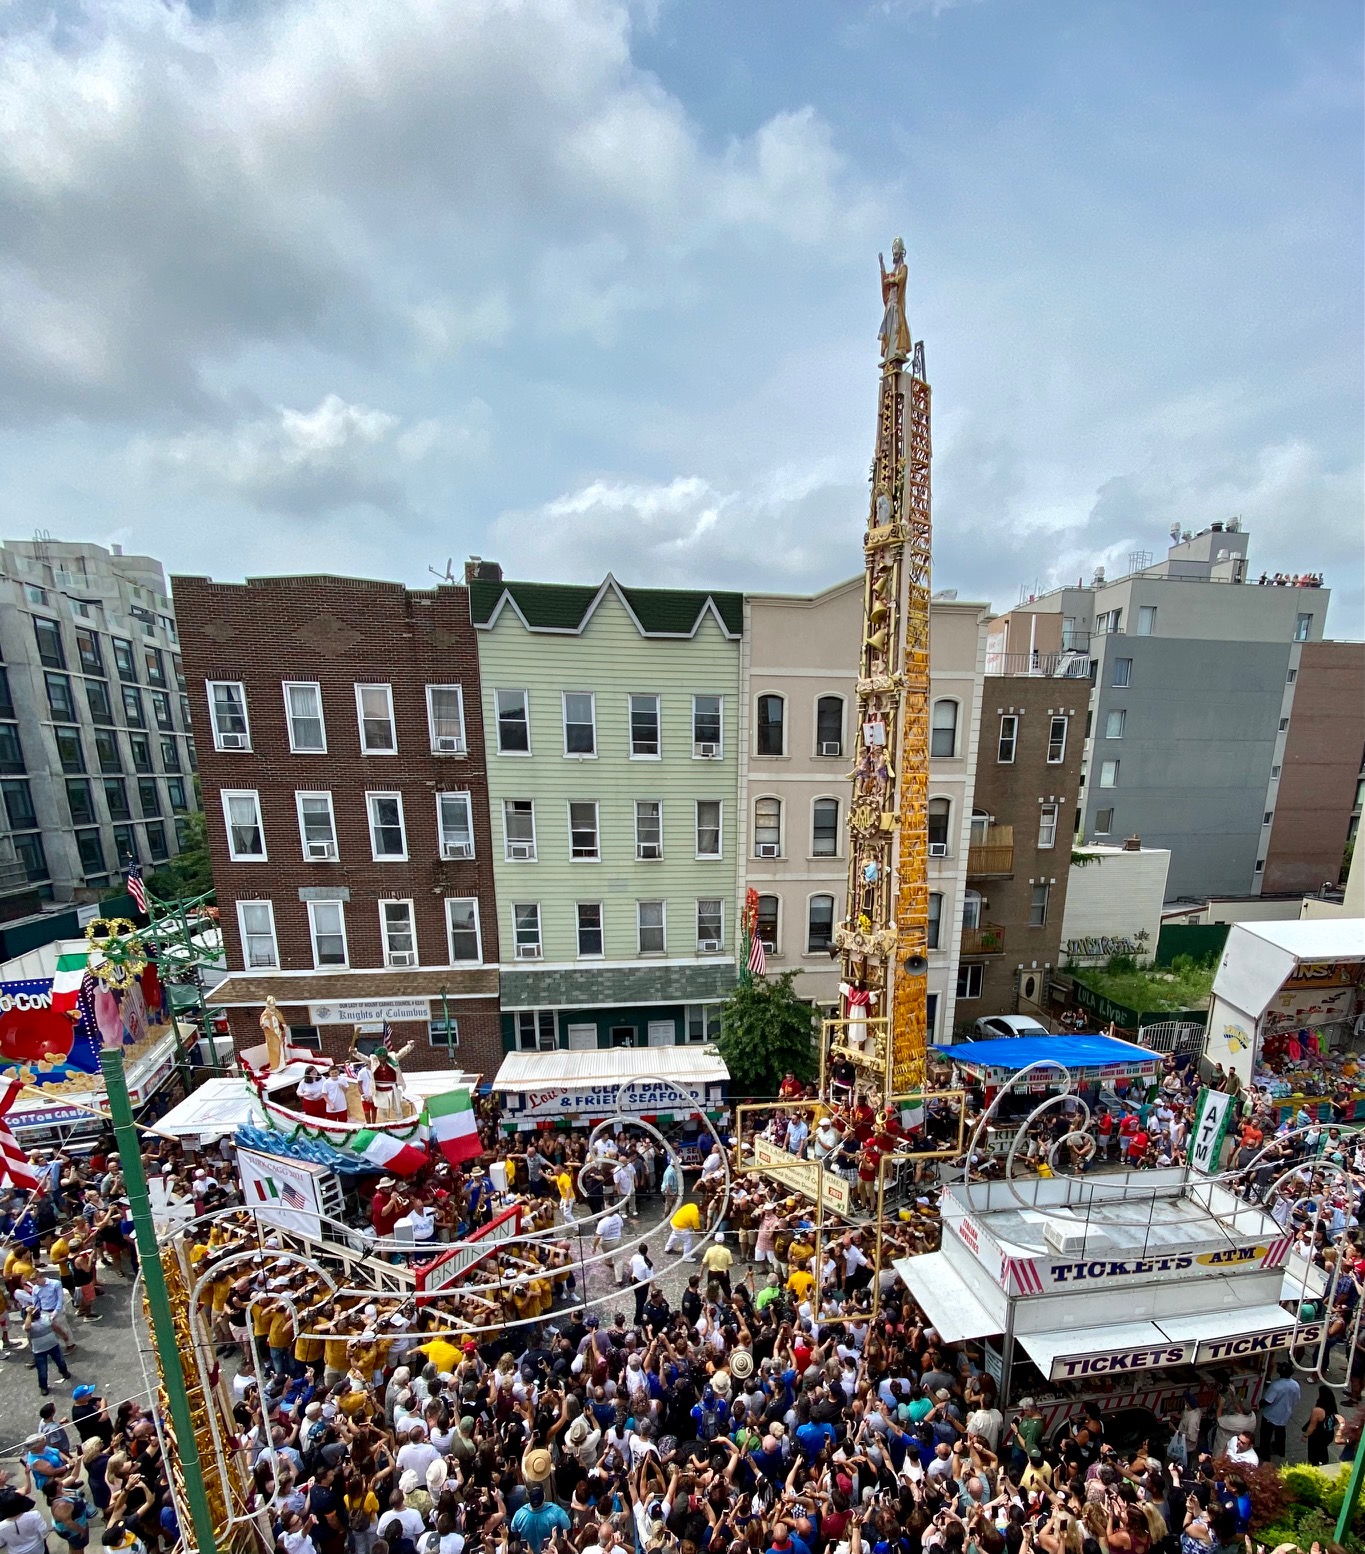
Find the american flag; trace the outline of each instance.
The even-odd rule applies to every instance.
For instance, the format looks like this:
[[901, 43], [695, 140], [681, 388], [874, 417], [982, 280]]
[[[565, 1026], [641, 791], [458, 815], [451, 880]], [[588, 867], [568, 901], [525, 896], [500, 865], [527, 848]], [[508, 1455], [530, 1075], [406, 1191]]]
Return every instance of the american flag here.
[[297, 1209], [302, 1209], [308, 1207], [307, 1198], [294, 1186], [288, 1182], [284, 1182], [281, 1186], [281, 1195], [285, 1203]]
[[393, 1036], [390, 1024], [386, 1019], [382, 1024], [381, 1042], [387, 1051], [393, 1046]]
[[756, 925], [752, 935], [750, 951], [748, 961], [748, 970], [755, 975], [764, 975], [766, 962], [763, 942]]
[[142, 915], [148, 916], [148, 900], [140, 864], [134, 861], [130, 861], [127, 868], [126, 883], [127, 891]]

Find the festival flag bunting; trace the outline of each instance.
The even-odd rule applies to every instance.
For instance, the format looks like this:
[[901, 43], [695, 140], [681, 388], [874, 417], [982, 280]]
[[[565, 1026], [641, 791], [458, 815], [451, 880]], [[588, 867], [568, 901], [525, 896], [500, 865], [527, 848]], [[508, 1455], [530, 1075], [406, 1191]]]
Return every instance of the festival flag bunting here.
[[427, 1102], [425, 1118], [433, 1138], [445, 1159], [455, 1165], [478, 1157], [483, 1151], [469, 1090], [462, 1089], [430, 1097]]
[[54, 1012], [64, 1012], [75, 1009], [83, 978], [88, 968], [89, 953], [86, 948], [59, 952], [52, 982], [51, 1007]]
[[423, 1145], [405, 1142], [388, 1133], [374, 1130], [361, 1130], [352, 1137], [347, 1146], [353, 1152], [360, 1155], [379, 1169], [397, 1176], [413, 1175], [429, 1162], [428, 1154]]

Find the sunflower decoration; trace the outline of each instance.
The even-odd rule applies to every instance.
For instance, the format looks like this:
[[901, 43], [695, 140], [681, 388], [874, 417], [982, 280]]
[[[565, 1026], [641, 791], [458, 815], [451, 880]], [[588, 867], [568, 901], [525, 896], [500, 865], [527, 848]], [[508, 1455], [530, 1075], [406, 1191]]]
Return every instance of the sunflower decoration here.
[[148, 962], [147, 952], [134, 923], [126, 917], [95, 918], [86, 927], [85, 936], [91, 948], [90, 970], [108, 990], [119, 992], [127, 989], [136, 981]]

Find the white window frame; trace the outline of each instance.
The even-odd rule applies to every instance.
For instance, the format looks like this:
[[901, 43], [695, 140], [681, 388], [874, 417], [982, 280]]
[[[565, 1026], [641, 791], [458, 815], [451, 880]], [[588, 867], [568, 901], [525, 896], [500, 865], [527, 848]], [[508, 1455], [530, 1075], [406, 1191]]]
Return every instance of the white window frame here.
[[[662, 798], [635, 799], [633, 806], [633, 817], [636, 861], [662, 861], [664, 854], [664, 823]], [[654, 844], [642, 842], [640, 830], [641, 805], [654, 805], [657, 811], [658, 839], [657, 843], [658, 851], [656, 856], [648, 857], [642, 852], [642, 848]]]
[[943, 908], [944, 892], [928, 892], [928, 903], [938, 902], [937, 914], [930, 910], [926, 918], [926, 945], [929, 950], [936, 951], [942, 948]]
[[[724, 833], [723, 800], [697, 799], [694, 803], [694, 855], [697, 861], [716, 861], [723, 859], [723, 837]], [[701, 839], [700, 808], [702, 804], [715, 804], [717, 811], [716, 831], [717, 845], [715, 852], [702, 852], [700, 847]]]
[[1314, 617], [1313, 612], [1298, 612], [1296, 616], [1293, 636], [1292, 640], [1297, 643], [1305, 642], [1310, 640]]
[[[605, 957], [605, 914], [603, 901], [577, 901], [575, 905], [575, 948], [576, 958], [580, 960], [599, 960]], [[582, 935], [584, 930], [580, 914], [584, 908], [595, 908], [598, 915], [596, 931], [600, 938], [601, 948], [595, 951], [583, 951], [582, 946]]]
[[[600, 807], [599, 800], [566, 800], [566, 815], [568, 828], [571, 863], [601, 863], [601, 840]], [[575, 806], [589, 806], [592, 811], [593, 849], [591, 854], [585, 853], [580, 854], [576, 850], [573, 810]]]
[[[1049, 726], [1045, 758], [1045, 764], [1064, 764], [1066, 748], [1069, 733], [1069, 717], [1064, 714], [1051, 714], [1049, 718]], [[1059, 752], [1055, 757], [1052, 753], [1054, 742], [1054, 730], [1059, 721], [1062, 725], [1062, 731]]]
[[815, 899], [830, 901], [830, 943], [833, 944], [833, 937], [838, 920], [837, 916], [838, 906], [836, 898], [833, 892], [827, 890], [812, 893], [806, 897], [806, 919], [803, 954], [815, 956], [827, 955], [828, 947], [811, 948], [811, 910]]
[[[268, 855], [259, 790], [252, 789], [224, 789], [219, 792], [223, 810], [226, 836], [231, 860], [235, 862], [268, 862]], [[229, 801], [235, 798], [250, 798], [254, 803], [256, 815], [256, 827], [260, 835], [261, 849], [259, 853], [242, 853], [237, 850], [233, 835], [233, 827]]]
[[[521, 758], [529, 757], [533, 752], [530, 716], [530, 698], [528, 689], [513, 687], [494, 688], [493, 694], [494, 708], [494, 722], [497, 738], [497, 753], [501, 756]], [[500, 699], [504, 696], [520, 696], [526, 731], [527, 748], [523, 750], [504, 749], [502, 742], [502, 704]]]
[[[407, 862], [409, 855], [403, 799], [402, 792], [394, 790], [367, 790], [365, 795], [367, 818], [369, 829], [372, 858], [376, 863], [390, 863]], [[376, 844], [376, 821], [373, 800], [392, 799], [397, 802], [398, 822], [402, 846], [401, 854], [379, 854]]]
[[[205, 684], [214, 749], [227, 753], [245, 753], [252, 751], [252, 740], [247, 699], [243, 682], [224, 680], [206, 680]], [[244, 726], [242, 734], [229, 733], [225, 735], [220, 729], [218, 719], [218, 709], [214, 694], [215, 688], [220, 685], [234, 687], [239, 697], [241, 714]], [[244, 744], [224, 744], [224, 738], [244, 738]]]
[[[565, 690], [561, 692], [562, 733], [564, 758], [575, 761], [596, 760], [598, 756], [598, 745], [596, 721], [595, 692]], [[589, 702], [590, 716], [588, 725], [591, 729], [592, 741], [592, 749], [588, 752], [571, 752], [568, 745], [569, 725], [567, 702], [570, 695], [587, 698]]]
[[[759, 896], [759, 905], [765, 899], [771, 899], [776, 903], [777, 914], [771, 941], [764, 940], [765, 948], [775, 955], [780, 953], [781, 935], [783, 924], [784, 903], [781, 894], [775, 891], [760, 891]], [[755, 918], [755, 932], [758, 931], [759, 917]]]
[[[815, 858], [830, 858], [837, 859], [841, 856], [840, 843], [840, 831], [841, 809], [840, 801], [837, 796], [825, 794], [813, 797], [811, 801], [810, 819], [811, 823], [810, 838], [810, 857]], [[817, 853], [815, 830], [816, 805], [833, 803], [835, 807], [834, 840], [834, 848], [833, 852]]]
[[1136, 635], [1149, 636], [1156, 635], [1155, 630], [1158, 606], [1153, 605], [1139, 605], [1137, 612], [1137, 624]]
[[[725, 948], [725, 897], [716, 897], [696, 898], [696, 951], [699, 955], [723, 953]], [[708, 936], [704, 937], [701, 931], [701, 907], [703, 902], [715, 902], [719, 909], [719, 929], [714, 941]], [[716, 948], [703, 950], [702, 944], [715, 942]]]
[[[1118, 740], [1125, 737], [1126, 715], [1126, 708], [1107, 709], [1104, 738], [1108, 740]], [[1114, 732], [1114, 720], [1117, 720], [1117, 732]]]
[[1039, 815], [1039, 824], [1037, 850], [1048, 850], [1055, 847], [1060, 813], [1060, 805], [1054, 801], [1040, 804]]
[[[684, 1023], [684, 1045], [702, 1045], [714, 1042], [720, 1034], [720, 1005], [716, 1003], [707, 1004], [690, 1004], [685, 1006]], [[694, 1016], [698, 1017], [701, 1033], [695, 1040], [692, 1033]]]
[[[1047, 881], [1040, 881], [1031, 886], [1027, 925], [1031, 927], [1043, 927], [1047, 925], [1051, 886]], [[1035, 912], [1041, 905], [1041, 914], [1035, 922]], [[1042, 891], [1041, 902], [1038, 895]]]
[[[357, 725], [362, 755], [369, 757], [392, 757], [398, 755], [398, 742], [391, 682], [356, 682], [353, 686], [357, 716]], [[389, 728], [392, 740], [392, 747], [387, 749], [371, 749], [366, 742], [363, 692], [383, 690], [387, 704]]]
[[[693, 759], [719, 760], [724, 758], [725, 748], [724, 736], [725, 720], [724, 712], [725, 698], [723, 694], [711, 693], [694, 693], [692, 697], [692, 751]], [[715, 742], [715, 753], [706, 755], [699, 754], [702, 745], [710, 745], [713, 741], [705, 741], [697, 739], [697, 702], [704, 697], [718, 701], [719, 737]]]
[[[512, 947], [514, 960], [534, 960], [543, 959], [544, 954], [543, 933], [543, 920], [539, 901], [532, 902], [514, 902], [510, 904], [512, 920]], [[531, 950], [530, 944], [523, 946], [519, 937], [518, 912], [535, 911], [535, 940], [533, 953], [523, 953], [523, 949]]]
[[[504, 840], [504, 862], [533, 863], [538, 860], [538, 844], [536, 816], [534, 799], [519, 799], [503, 798], [502, 803], [502, 825]], [[512, 844], [507, 823], [509, 811], [508, 806], [514, 804], [528, 804], [530, 808], [531, 834], [530, 845], [531, 850], [528, 857], [515, 857], [511, 851]], [[523, 846], [524, 842], [518, 841], [516, 845]]]
[[[754, 701], [754, 722], [753, 727], [754, 753], [755, 759], [782, 759], [788, 755], [789, 723], [786, 715], [788, 710], [788, 698], [783, 692], [771, 690], [757, 692]], [[760, 752], [758, 748], [761, 724], [759, 717], [760, 702], [768, 698], [776, 699], [781, 705], [780, 729], [781, 733], [779, 752]]]
[[[447, 682], [443, 683], [430, 683], [425, 686], [425, 696], [428, 722], [429, 746], [432, 754], [439, 756], [461, 756], [467, 753], [467, 736], [463, 698], [463, 687], [458, 683]], [[439, 748], [433, 697], [433, 691], [454, 691], [458, 710], [459, 732], [454, 748]], [[440, 736], [447, 739], [451, 736]]]
[[[944, 858], [953, 856], [953, 801], [950, 796], [942, 794], [930, 794], [926, 801], [926, 842], [930, 849], [929, 856], [933, 858]], [[944, 840], [941, 844], [928, 841], [928, 826], [931, 815], [930, 806], [937, 803], [947, 804], [947, 821]], [[933, 852], [933, 847], [943, 847], [943, 852]]]
[[[281, 682], [290, 751], [294, 754], [327, 754], [326, 724], [320, 682], [286, 680]], [[320, 744], [313, 746], [303, 745], [297, 742], [295, 734], [295, 715], [289, 694], [296, 689], [305, 689], [313, 691], [316, 697]]]
[[[753, 815], [753, 847], [754, 857], [767, 859], [780, 858], [784, 855], [784, 845], [783, 830], [785, 818], [785, 806], [780, 796], [763, 794], [755, 797]], [[777, 804], [777, 824], [778, 838], [776, 843], [777, 853], [759, 852], [760, 846], [773, 847], [773, 842], [759, 842], [758, 808], [760, 804]]]
[[[667, 899], [648, 898], [636, 900], [637, 942], [637, 955], [651, 957], [667, 955]], [[642, 921], [642, 908], [656, 906], [660, 908], [660, 921], [657, 927], [662, 936], [662, 947], [657, 950], [644, 950], [643, 945], [644, 925]], [[650, 931], [654, 931], [653, 924]]]
[[[516, 1011], [516, 1038], [518, 1051], [558, 1051], [558, 1038], [557, 1019], [554, 1010], [536, 1009]], [[526, 1046], [522, 1040], [522, 1020], [529, 1020], [535, 1040], [532, 1045]], [[543, 1037], [548, 1033], [542, 1028], [547, 1015], [549, 1019], [549, 1045], [544, 1044]]]
[[[310, 901], [306, 903], [308, 913], [310, 942], [315, 970], [344, 969], [349, 968], [349, 949], [345, 909], [345, 903], [339, 899], [325, 901]], [[320, 962], [318, 954], [318, 936], [316, 914], [317, 908], [336, 909], [340, 926], [343, 959], [340, 963], [330, 962], [325, 964]]]
[[[330, 790], [295, 790], [295, 796], [301, 851], [304, 861], [311, 863], [333, 863], [339, 861], [339, 846], [333, 797]], [[304, 813], [304, 800], [316, 801], [325, 799], [331, 832], [330, 840], [331, 854], [326, 857], [313, 857], [309, 851], [310, 842], [306, 832]]]
[[[929, 732], [929, 752], [931, 759], [941, 760], [958, 759], [961, 732], [962, 708], [960, 700], [955, 697], [938, 697], [933, 700], [930, 709]], [[953, 711], [953, 721], [951, 726], [952, 748], [948, 754], [937, 754], [934, 750], [935, 733], [944, 732], [935, 725], [935, 718], [938, 708], [949, 705]]]
[[[255, 969], [280, 968], [277, 934], [273, 912], [273, 902], [267, 898], [239, 898], [237, 902], [237, 914], [244, 969], [249, 972]], [[271, 959], [267, 962], [256, 961], [251, 958], [249, 945], [251, 939], [265, 937], [258, 933], [250, 933], [246, 925], [246, 909], [257, 909], [263, 908], [268, 916]]]
[[[440, 790], [435, 794], [438, 854], [443, 860], [472, 859], [476, 856], [476, 845], [473, 822], [472, 794], [465, 790]], [[468, 839], [468, 852], [447, 852], [446, 829], [443, 810], [448, 801], [463, 804], [467, 825]]]
[[[377, 902], [379, 916], [381, 943], [385, 967], [420, 965], [417, 936], [417, 927], [414, 901], [410, 898], [380, 898]], [[407, 907], [407, 934], [411, 941], [411, 951], [394, 951], [390, 943], [387, 910], [396, 906]], [[395, 955], [411, 954], [412, 960], [394, 960]]]
[[[1097, 809], [1095, 813], [1095, 823], [1094, 836], [1108, 836], [1112, 834], [1114, 809], [1111, 805], [1103, 809]], [[1108, 814], [1110, 819], [1107, 825], [1101, 830], [1100, 825], [1100, 815]]]
[[[1111, 677], [1111, 688], [1127, 689], [1131, 688], [1133, 661], [1132, 657], [1116, 657], [1113, 662]], [[1124, 678], [1119, 679], [1120, 665], [1126, 666], [1123, 671]]]
[[[646, 761], [660, 761], [662, 757], [662, 697], [660, 693], [627, 693], [627, 729], [629, 758], [633, 760]], [[638, 753], [635, 748], [633, 721], [634, 702], [638, 699], [645, 702], [651, 700], [655, 703], [656, 735], [657, 750], [652, 753]]]
[[[1000, 725], [997, 741], [997, 764], [1014, 764], [1016, 760], [1019, 730], [1019, 715], [1011, 713], [1000, 714]], [[1006, 724], [1010, 725], [1010, 731], [1008, 736], [1009, 752], [1008, 758], [1003, 754], [1006, 744]]]
[[[984, 983], [984, 965], [979, 962], [961, 962], [958, 969], [959, 978], [965, 980], [967, 988], [958, 990], [956, 997], [963, 1001], [979, 999], [982, 995]], [[975, 991], [970, 990], [973, 977], [976, 984]]]
[[[483, 964], [483, 955], [479, 901], [477, 897], [446, 897], [444, 906], [447, 946], [447, 964], [454, 966], [478, 966]], [[476, 954], [474, 959], [463, 958], [457, 959], [453, 952], [454, 929], [451, 917], [451, 910], [454, 905], [472, 904]]]
[[1099, 777], [1098, 788], [1111, 790], [1117, 788], [1120, 768], [1120, 763], [1118, 759], [1102, 761]]

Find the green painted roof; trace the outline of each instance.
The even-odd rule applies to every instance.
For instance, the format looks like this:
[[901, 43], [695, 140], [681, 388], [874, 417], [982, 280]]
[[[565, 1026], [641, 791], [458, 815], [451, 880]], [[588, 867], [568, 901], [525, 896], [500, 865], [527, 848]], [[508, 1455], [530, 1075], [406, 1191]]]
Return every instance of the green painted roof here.
[[476, 627], [491, 625], [505, 595], [532, 630], [577, 632], [583, 628], [604, 586], [614, 586], [647, 635], [689, 636], [694, 633], [709, 603], [714, 607], [730, 636], [740, 636], [743, 628], [743, 595], [736, 592], [634, 588], [623, 587], [610, 577], [599, 587], [514, 581], [474, 581], [469, 584], [471, 619]]

